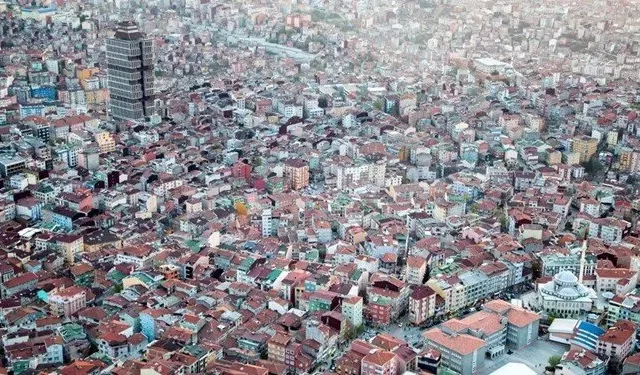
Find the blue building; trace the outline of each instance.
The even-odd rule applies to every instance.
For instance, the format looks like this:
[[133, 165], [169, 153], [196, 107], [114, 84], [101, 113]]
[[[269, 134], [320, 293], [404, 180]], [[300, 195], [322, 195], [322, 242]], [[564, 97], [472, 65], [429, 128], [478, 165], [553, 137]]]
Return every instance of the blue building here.
[[308, 279], [304, 281], [305, 292], [306, 291], [311, 293], [317, 290], [317, 287], [315, 279], [311, 279], [311, 280]]
[[593, 324], [585, 321], [580, 321], [577, 325], [575, 331], [575, 337], [571, 340], [571, 344], [579, 346], [590, 351], [595, 352], [596, 350], [599, 337], [603, 335], [606, 332], [604, 330]]
[[146, 311], [142, 311], [139, 315], [140, 332], [151, 342], [155, 339], [155, 332], [156, 330], [155, 319], [150, 313]]
[[63, 229], [70, 232], [73, 228], [73, 221], [78, 218], [82, 217], [83, 215], [77, 212], [68, 209], [63, 207], [55, 207], [51, 212], [51, 221]]
[[42, 99], [55, 100], [56, 98], [57, 91], [55, 87], [53, 86], [31, 86], [31, 98]]

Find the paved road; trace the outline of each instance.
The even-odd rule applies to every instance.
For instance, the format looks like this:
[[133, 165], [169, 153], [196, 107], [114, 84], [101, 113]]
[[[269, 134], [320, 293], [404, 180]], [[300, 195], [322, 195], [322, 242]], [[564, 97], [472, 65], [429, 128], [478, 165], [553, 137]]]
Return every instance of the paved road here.
[[223, 30], [213, 26], [203, 26], [208, 30], [219, 34], [226, 37], [229, 40], [235, 40], [244, 42], [250, 44], [254, 44], [262, 46], [268, 51], [273, 53], [284, 54], [300, 62], [304, 62], [309, 63], [318, 56], [318, 54], [314, 54], [295, 48], [268, 42], [263, 38], [242, 36], [232, 33], [226, 30]]

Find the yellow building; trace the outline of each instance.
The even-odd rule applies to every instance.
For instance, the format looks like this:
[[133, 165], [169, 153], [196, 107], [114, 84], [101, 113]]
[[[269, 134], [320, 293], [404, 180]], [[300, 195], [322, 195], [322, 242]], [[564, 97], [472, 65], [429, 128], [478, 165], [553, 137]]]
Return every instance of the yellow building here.
[[97, 90], [89, 91], [85, 91], [86, 99], [88, 104], [91, 105], [101, 105], [106, 103], [107, 94], [107, 90], [105, 89], [99, 89]]
[[466, 305], [466, 293], [464, 285], [459, 282], [452, 285], [443, 279], [429, 279], [426, 284], [428, 286], [436, 292], [445, 302], [445, 312], [449, 313], [452, 312], [457, 311]]
[[562, 153], [559, 151], [554, 150], [546, 153], [548, 154], [547, 155], [546, 160], [548, 165], [551, 165], [560, 164], [562, 160]]
[[625, 148], [620, 151], [620, 152], [618, 160], [619, 168], [621, 170], [626, 171], [630, 171], [631, 169], [633, 157], [633, 150], [630, 148]]
[[90, 78], [95, 74], [99, 72], [101, 70], [98, 68], [94, 67], [92, 68], [78, 68], [76, 71], [76, 76], [80, 81], [85, 80]]
[[574, 139], [572, 143], [572, 152], [578, 153], [580, 157], [580, 163], [588, 161], [597, 151], [598, 141], [597, 139], [586, 136], [582, 136], [582, 137]]
[[607, 144], [611, 146], [614, 146], [618, 144], [618, 131], [616, 130], [612, 130], [614, 131], [609, 131], [607, 134]]
[[360, 243], [365, 242], [367, 235], [366, 231], [364, 231], [361, 227], [357, 226], [348, 229], [346, 235], [346, 241], [350, 242], [351, 244], [356, 245]]
[[287, 346], [291, 340], [291, 337], [285, 333], [278, 332], [267, 341], [268, 350], [268, 360], [278, 363], [284, 363], [285, 359], [285, 351]]
[[580, 156], [581, 155], [576, 152], [568, 152], [563, 155], [563, 162], [568, 165], [575, 165], [580, 163]]
[[100, 153], [109, 153], [115, 151], [115, 141], [110, 133], [104, 132], [96, 133], [94, 137], [100, 149]]

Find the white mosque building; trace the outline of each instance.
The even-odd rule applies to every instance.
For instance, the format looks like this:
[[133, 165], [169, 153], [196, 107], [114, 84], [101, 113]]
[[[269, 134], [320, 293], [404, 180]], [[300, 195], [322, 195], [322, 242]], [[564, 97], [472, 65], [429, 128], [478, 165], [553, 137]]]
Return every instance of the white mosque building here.
[[554, 276], [553, 280], [538, 287], [538, 299], [539, 305], [545, 314], [565, 318], [577, 318], [583, 316], [590, 311], [597, 297], [596, 292], [591, 288], [585, 287], [573, 273], [569, 271], [562, 271]]

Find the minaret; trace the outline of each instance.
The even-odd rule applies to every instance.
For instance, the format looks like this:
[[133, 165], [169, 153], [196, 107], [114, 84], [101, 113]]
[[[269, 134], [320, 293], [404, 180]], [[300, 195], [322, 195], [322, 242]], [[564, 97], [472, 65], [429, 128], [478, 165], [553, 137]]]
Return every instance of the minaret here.
[[408, 226], [407, 228], [407, 232], [405, 240], [404, 258], [405, 263], [408, 257], [408, 250], [410, 231]]
[[584, 271], [585, 265], [585, 258], [587, 247], [587, 238], [586, 235], [584, 239], [582, 245], [580, 262], [579, 277], [578, 281], [581, 285], [583, 282]]

